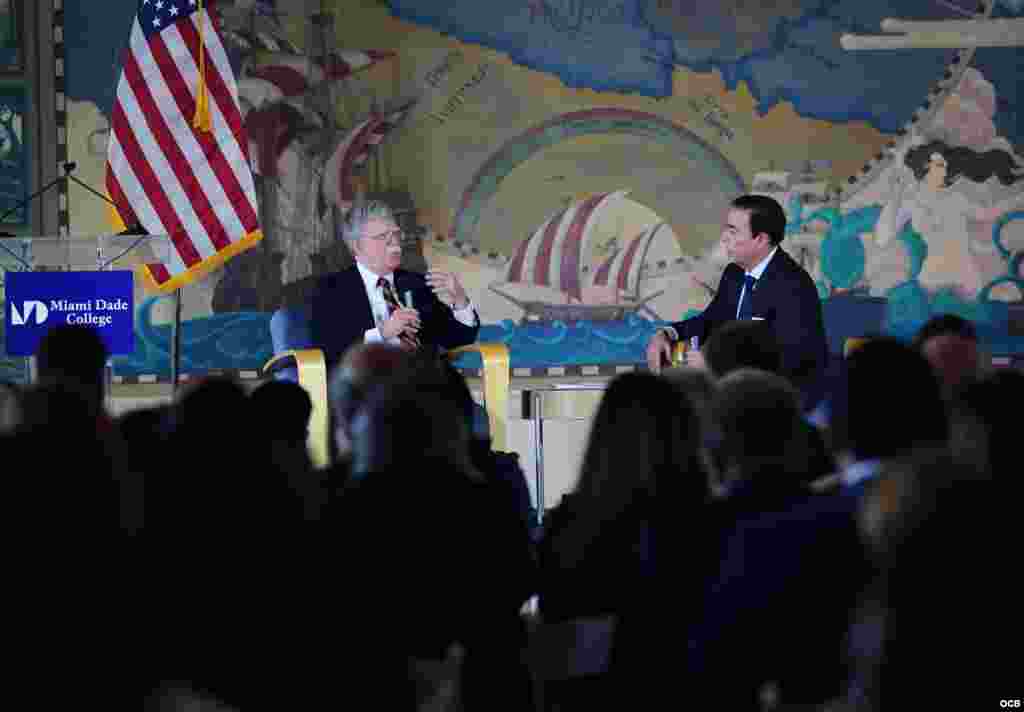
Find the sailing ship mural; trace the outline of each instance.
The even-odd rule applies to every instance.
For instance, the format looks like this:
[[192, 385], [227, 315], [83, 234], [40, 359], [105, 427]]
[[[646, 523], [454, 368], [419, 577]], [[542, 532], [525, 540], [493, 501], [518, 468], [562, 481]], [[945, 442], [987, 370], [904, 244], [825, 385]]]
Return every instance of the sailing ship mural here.
[[[647, 305], [662, 291], [640, 297], [640, 283], [644, 261], [656, 236], [661, 232], [672, 232], [664, 222], [649, 227], [622, 248], [613, 247], [613, 253], [602, 263], [595, 266], [588, 261], [594, 247], [596, 227], [603, 213], [613, 208], [615, 202], [627, 195], [627, 190], [597, 194], [570, 204], [545, 220], [530, 237], [519, 245], [506, 270], [504, 281], [490, 285], [491, 290], [523, 309], [523, 322], [541, 322], [610, 321], [623, 319], [626, 315], [645, 311], [649, 316], [658, 317]], [[527, 297], [512, 295], [508, 285], [518, 285]]]
[[[750, 37], [728, 26], [708, 48], [691, 32], [696, 14], [720, 11], [650, 2], [645, 18], [657, 28], [657, 45], [629, 19], [594, 16], [586, 38], [556, 28], [556, 13], [511, 12], [495, 24], [469, 2], [285, 3], [269, 0], [225, 0], [216, 4], [238, 78], [266, 238], [210, 279], [208, 308], [185, 312], [183, 370], [258, 369], [267, 354], [266, 321], [278, 305], [301, 302], [311, 280], [352, 260], [336, 231], [340, 220], [356, 196], [386, 193], [404, 230], [403, 267], [458, 269], [482, 310], [482, 339], [509, 343], [515, 367], [640, 363], [647, 337], [663, 320], [682, 318], [711, 299], [727, 259], [717, 242], [719, 208], [738, 190], [776, 194], [790, 216], [785, 247], [811, 271], [823, 300], [848, 296], [888, 300], [890, 326], [909, 329], [937, 310], [953, 310], [1000, 329], [1004, 306], [1024, 303], [1024, 222], [1017, 198], [1024, 187], [1017, 168], [978, 181], [967, 175], [931, 191], [928, 175], [919, 178], [916, 149], [934, 142], [952, 168], [962, 147], [1021, 166], [1020, 135], [1005, 119], [1019, 109], [1014, 84], [975, 47], [1020, 47], [1021, 21], [1004, 22], [1010, 12], [1004, 0], [908, 0], [907, 7], [934, 22], [947, 15], [976, 23], [930, 27], [886, 23], [881, 30], [911, 30], [901, 46], [948, 47], [950, 52], [921, 51], [922, 63], [885, 76], [848, 58], [864, 44], [839, 39], [842, 32], [862, 32], [890, 10], [881, 0], [862, 0], [855, 22], [844, 12], [814, 18], [820, 37], [805, 37], [801, 15]], [[164, 372], [169, 342], [163, 305], [139, 302], [141, 352], [115, 374]], [[616, 37], [646, 60], [624, 80], [598, 56], [581, 61], [577, 41]], [[454, 12], [491, 30], [472, 38], [443, 24]], [[957, 230], [934, 230], [921, 215], [955, 208]], [[778, 14], [723, 2], [720, 14], [750, 19]], [[628, 198], [651, 212], [616, 221]], [[413, 10], [429, 5], [444, 9], [433, 25]], [[1024, 348], [1003, 338], [994, 350], [1024, 354]], [[970, 260], [976, 277], [965, 283], [959, 257]], [[927, 42], [920, 32], [950, 31]], [[701, 69], [720, 62], [722, 73]]]
[[[605, 312], [608, 319], [623, 319], [626, 314], [635, 312], [644, 314], [655, 319], [660, 318], [647, 304], [662, 294], [664, 290], [655, 291], [645, 296], [641, 296], [641, 281], [645, 274], [645, 265], [653, 243], [664, 233], [671, 233], [671, 229], [666, 222], [659, 222], [643, 231], [628, 242], [624, 248], [618, 249], [599, 266], [594, 273], [591, 291], [600, 294], [604, 289], [604, 297], [613, 308]], [[665, 239], [674, 240], [674, 235], [669, 234]]]

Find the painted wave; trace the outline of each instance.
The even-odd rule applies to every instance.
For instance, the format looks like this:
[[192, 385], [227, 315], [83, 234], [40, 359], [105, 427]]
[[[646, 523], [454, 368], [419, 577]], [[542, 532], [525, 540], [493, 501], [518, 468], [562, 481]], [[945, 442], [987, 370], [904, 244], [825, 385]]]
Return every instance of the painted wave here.
[[[516, 324], [509, 320], [481, 326], [479, 342], [501, 342], [509, 345], [512, 368], [542, 368], [563, 366], [643, 364], [645, 359], [646, 344], [657, 328], [666, 324], [630, 314], [625, 320], [610, 322], [589, 321]], [[182, 325], [181, 373], [193, 373], [228, 370], [259, 371], [273, 354], [269, 328], [270, 314], [242, 312], [215, 315], [186, 321]], [[930, 294], [913, 279], [890, 290], [883, 326], [883, 332], [908, 340], [932, 314], [955, 313], [972, 320], [987, 348], [994, 355], [1024, 354], [1024, 337], [1009, 335], [1010, 305], [999, 302], [961, 300], [951, 290]], [[150, 318], [154, 297], [141, 304], [136, 316], [136, 350], [133, 355], [113, 358], [115, 375], [126, 377], [145, 375], [170, 376], [170, 325], [153, 325]], [[479, 354], [463, 354], [454, 362], [459, 368], [478, 369], [483, 365]], [[9, 372], [20, 378], [24, 378], [13, 364]]]
[[[179, 366], [182, 373], [228, 370], [260, 370], [272, 355], [269, 325], [271, 313], [259, 312], [239, 312], [212, 315], [181, 322], [181, 351]], [[172, 331], [170, 323], [157, 325], [152, 322], [152, 309], [160, 297], [149, 297], [136, 310], [135, 327], [135, 352], [130, 355], [117, 356], [112, 359], [115, 376], [130, 377], [144, 375], [155, 375], [169, 378], [171, 373], [171, 351]]]

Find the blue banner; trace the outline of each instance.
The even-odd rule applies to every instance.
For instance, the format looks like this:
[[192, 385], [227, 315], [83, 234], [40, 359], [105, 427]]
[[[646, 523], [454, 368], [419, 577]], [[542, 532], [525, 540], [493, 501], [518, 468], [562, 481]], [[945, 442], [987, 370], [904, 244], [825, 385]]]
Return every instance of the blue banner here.
[[129, 271], [85, 271], [81, 272], [6, 272], [6, 343], [8, 356], [30, 356], [35, 354], [40, 340], [52, 328], [58, 325], [78, 325], [95, 327], [104, 342], [109, 354], [129, 354], [134, 352], [133, 310], [133, 273]]

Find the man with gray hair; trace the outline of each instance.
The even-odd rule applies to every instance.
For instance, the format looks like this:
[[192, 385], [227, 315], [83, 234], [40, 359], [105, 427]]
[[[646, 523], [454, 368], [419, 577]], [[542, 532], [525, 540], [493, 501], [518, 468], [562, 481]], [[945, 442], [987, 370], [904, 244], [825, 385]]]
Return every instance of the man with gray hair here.
[[355, 266], [327, 275], [318, 282], [311, 301], [312, 342], [324, 350], [328, 368], [332, 367], [353, 344], [383, 342], [411, 350], [426, 350], [433, 353], [475, 342], [479, 328], [479, 318], [457, 275], [449, 272], [429, 271], [425, 275], [400, 269], [402, 233], [390, 208], [381, 201], [358, 202], [351, 208], [342, 226], [343, 236], [356, 261]]

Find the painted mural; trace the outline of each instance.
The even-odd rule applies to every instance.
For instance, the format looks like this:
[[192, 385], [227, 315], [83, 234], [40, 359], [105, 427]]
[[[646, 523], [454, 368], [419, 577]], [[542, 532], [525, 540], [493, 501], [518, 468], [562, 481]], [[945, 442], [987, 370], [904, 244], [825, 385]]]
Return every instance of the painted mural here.
[[[1019, 0], [801, 0], [705, 3], [670, 0], [325, 0], [301, 3], [238, 0], [217, 4], [239, 79], [266, 240], [186, 292], [182, 370], [257, 370], [272, 353], [268, 325], [273, 309], [301, 301], [312, 279], [351, 260], [336, 232], [338, 220], [359, 192], [384, 196], [401, 212], [405, 265], [458, 270], [485, 323], [480, 338], [510, 343], [514, 367], [642, 363], [645, 343], [658, 325], [704, 307], [726, 263], [717, 239], [728, 199], [745, 190], [773, 194], [784, 204], [790, 221], [784, 247], [808, 267], [825, 301], [841, 296], [883, 297], [888, 301], [884, 329], [907, 335], [935, 311], [954, 311], [974, 319], [994, 353], [1024, 353], [1006, 327], [1010, 307], [1024, 301], [1024, 86], [1017, 80], [1024, 58], [1024, 3]], [[101, 19], [84, 0], [64, 0], [68, 45], [69, 149], [81, 179], [102, 186], [107, 120], [135, 0], [112, 0]], [[972, 49], [916, 45], [887, 50], [855, 49], [856, 38], [881, 35], [883, 19], [896, 16], [917, 21], [1004, 20], [1017, 41]], [[118, 375], [169, 374], [168, 300], [138, 295], [137, 353], [116, 363]], [[72, 233], [109, 231], [107, 207], [94, 197], [71, 195]]]

